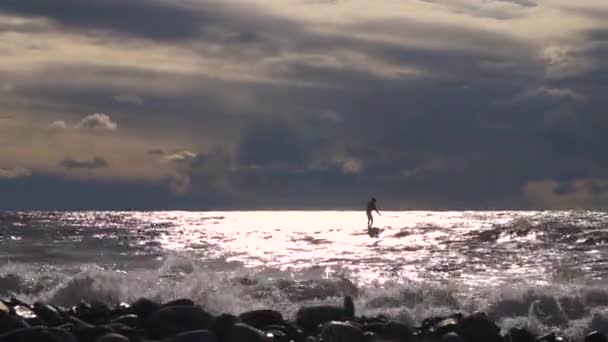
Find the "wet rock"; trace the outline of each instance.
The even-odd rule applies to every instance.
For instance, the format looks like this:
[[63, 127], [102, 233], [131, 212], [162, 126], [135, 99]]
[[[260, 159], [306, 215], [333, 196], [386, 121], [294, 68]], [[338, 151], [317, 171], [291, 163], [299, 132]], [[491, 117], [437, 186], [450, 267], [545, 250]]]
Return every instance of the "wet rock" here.
[[109, 333], [100, 337], [95, 341], [98, 342], [130, 342], [128, 338], [127, 337], [120, 334], [114, 333]]
[[522, 328], [512, 328], [505, 334], [504, 338], [504, 342], [534, 342], [536, 339], [534, 335], [527, 330]]
[[281, 313], [277, 311], [273, 310], [265, 309], [267, 310], [255, 310], [242, 313], [239, 317], [240, 321], [259, 329], [263, 329], [271, 325], [280, 325], [283, 321], [283, 317]]
[[118, 323], [123, 324], [130, 327], [135, 328], [139, 327], [141, 325], [141, 321], [139, 317], [137, 315], [133, 314], [129, 314], [127, 315], [123, 315], [115, 318], [110, 321], [110, 323]]
[[180, 306], [193, 306], [197, 304], [193, 301], [189, 299], [178, 299], [162, 304], [161, 307]]
[[462, 337], [458, 334], [454, 332], [449, 332], [441, 337], [441, 342], [463, 342], [463, 341]]
[[448, 333], [457, 331], [459, 323], [456, 319], [451, 318], [447, 318], [442, 320], [435, 323], [428, 331], [429, 335], [435, 338], [440, 338], [444, 335]]
[[365, 338], [361, 329], [355, 325], [349, 322], [340, 322], [332, 321], [334, 322], [329, 322], [324, 325], [321, 331], [321, 337], [324, 342], [364, 342]]
[[8, 306], [2, 301], [0, 301], [0, 317], [2, 317], [4, 315], [8, 315], [10, 312], [10, 310]]
[[190, 331], [178, 334], [168, 341], [172, 342], [217, 342], [217, 338], [213, 333], [208, 330], [193, 330], [195, 331]]
[[345, 311], [344, 308], [340, 307], [325, 305], [320, 306], [316, 306], [304, 307], [299, 310], [296, 315], [296, 322], [307, 334], [315, 333], [320, 325], [332, 321], [344, 321], [348, 319], [348, 316]]
[[212, 325], [215, 317], [198, 306], [189, 306], [176, 306], [163, 308], [154, 313], [147, 319], [146, 324], [147, 330], [150, 338], [155, 339], [161, 339], [168, 338], [183, 332], [192, 330], [209, 329]]
[[42, 342], [77, 342], [77, 339], [70, 333], [57, 328], [37, 327], [31, 327], [29, 328], [25, 328], [13, 330], [7, 333], [0, 335], [0, 341], [5, 342], [27, 342], [31, 341]]
[[382, 324], [381, 330], [376, 333], [382, 338], [400, 342], [411, 342], [414, 338], [413, 332], [411, 328], [405, 324], [398, 322], [390, 321]]
[[161, 304], [155, 302], [146, 298], [141, 298], [131, 304], [129, 308], [124, 312], [127, 314], [134, 314], [143, 319], [147, 318], [152, 314], [157, 311], [161, 308]]
[[370, 331], [367, 331], [363, 333], [363, 337], [365, 342], [383, 342], [388, 340], [383, 339], [380, 337], [375, 333]]
[[18, 329], [29, 328], [29, 324], [26, 323], [20, 316], [10, 315], [6, 315], [0, 316], [0, 334], [6, 333]]
[[268, 341], [273, 342], [289, 342], [290, 340], [286, 333], [281, 330], [277, 329], [273, 329], [269, 330], [265, 330], [265, 333]]
[[565, 340], [554, 332], [551, 332], [551, 333], [544, 335], [540, 337], [535, 341], [539, 342], [561, 342]]
[[490, 321], [484, 313], [475, 313], [462, 319], [458, 325], [458, 333], [468, 342], [501, 342], [502, 340], [499, 327], [494, 322]]
[[351, 296], [345, 296], [344, 299], [344, 309], [346, 317], [350, 320], [354, 319], [355, 315], [355, 307], [354, 302]]
[[279, 325], [270, 325], [266, 327], [266, 330], [277, 330], [281, 331], [291, 340], [297, 341], [301, 341], [303, 337], [303, 332], [298, 326], [291, 322], [286, 321]]
[[113, 331], [119, 334], [126, 336], [129, 340], [133, 341], [139, 338], [140, 337], [138, 331], [133, 328], [121, 323], [111, 323], [106, 326], [109, 328]]
[[234, 325], [238, 322], [238, 318], [236, 316], [229, 314], [223, 314], [216, 317], [213, 324], [211, 330], [221, 341], [225, 341], [230, 331]]
[[106, 326], [91, 326], [89, 327], [77, 327], [73, 332], [73, 333], [79, 341], [95, 341], [101, 337], [107, 334], [114, 333], [112, 329]]
[[61, 325], [64, 321], [62, 314], [55, 308], [49, 305], [37, 302], [34, 305], [32, 310], [46, 325], [51, 326], [56, 326]]
[[266, 342], [268, 341], [264, 332], [258, 329], [243, 323], [236, 323], [229, 332], [227, 336], [226, 342]]
[[597, 331], [593, 331], [589, 333], [584, 337], [584, 342], [608, 342], [608, 340], [605, 335]]
[[102, 324], [106, 322], [111, 318], [112, 310], [105, 304], [98, 301], [94, 301], [87, 305], [83, 305], [81, 310], [82, 310], [78, 316], [82, 319], [90, 323], [95, 324]]

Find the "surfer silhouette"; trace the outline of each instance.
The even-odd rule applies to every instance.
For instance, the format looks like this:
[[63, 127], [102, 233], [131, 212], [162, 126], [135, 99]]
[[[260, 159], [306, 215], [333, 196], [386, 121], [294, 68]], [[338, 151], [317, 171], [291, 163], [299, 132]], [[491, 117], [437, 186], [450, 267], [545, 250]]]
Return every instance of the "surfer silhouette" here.
[[381, 217], [381, 215], [377, 208], [376, 203], [376, 198], [373, 197], [368, 203], [367, 206], [366, 212], [368, 220], [368, 230], [371, 229], [373, 224], [373, 220], [372, 211], [376, 211]]

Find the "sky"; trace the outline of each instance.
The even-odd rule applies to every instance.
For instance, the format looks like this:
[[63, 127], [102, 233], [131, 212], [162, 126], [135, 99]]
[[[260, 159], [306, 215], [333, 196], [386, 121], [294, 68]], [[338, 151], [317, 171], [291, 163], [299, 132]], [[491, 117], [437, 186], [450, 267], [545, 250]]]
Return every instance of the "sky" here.
[[604, 0], [225, 0], [1, 0], [0, 11], [0, 209], [182, 209], [186, 210], [257, 209], [361, 209], [373, 195], [382, 209], [605, 209], [608, 205], [608, 95], [608, 28], [608, 2]]

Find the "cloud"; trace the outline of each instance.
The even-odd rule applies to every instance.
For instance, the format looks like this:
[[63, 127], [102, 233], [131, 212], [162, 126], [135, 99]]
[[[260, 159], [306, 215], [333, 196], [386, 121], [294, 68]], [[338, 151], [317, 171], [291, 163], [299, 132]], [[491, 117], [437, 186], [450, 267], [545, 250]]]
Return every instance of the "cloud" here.
[[23, 177], [27, 177], [31, 175], [31, 171], [25, 168], [19, 167], [10, 168], [6, 168], [0, 167], [0, 180], [5, 179], [13, 179]]
[[[195, 36], [199, 33], [201, 20], [206, 18], [204, 12], [200, 12], [184, 6], [174, 5], [169, 2], [154, 0], [132, 0], [128, 1], [108, 0], [102, 2], [74, 0], [54, 0], [50, 2], [43, 0], [36, 0], [25, 2], [17, 0], [5, 0], [0, 3], [0, 13], [4, 13], [33, 18], [42, 17], [64, 26], [77, 29], [103, 30], [136, 35], [148, 38], [161, 39], [182, 39]], [[159, 26], [159, 21], [164, 24]]]
[[564, 88], [556, 88], [540, 87], [536, 92], [537, 95], [545, 96], [556, 99], [563, 99], [561, 98], [570, 99], [576, 101], [583, 101], [587, 99], [584, 95], [570, 89]]
[[105, 131], [113, 131], [117, 130], [118, 125], [110, 119], [108, 115], [101, 113], [96, 113], [87, 116], [83, 118], [80, 122], [75, 125], [75, 128], [104, 132]]
[[[184, 163], [189, 162], [193, 160], [197, 157], [197, 154], [189, 151], [181, 151], [170, 154], [165, 155], [162, 159], [164, 161], [172, 162], [177, 163]], [[155, 150], [152, 152], [163, 152], [161, 151]], [[152, 153], [155, 154], [160, 154], [158, 153]]]
[[59, 120], [55, 121], [53, 121], [53, 122], [49, 124], [48, 128], [52, 130], [66, 130], [68, 127], [65, 121]]
[[[89, 182], [103, 180], [148, 194], [144, 188], [167, 190], [163, 197], [190, 208], [208, 203], [201, 193], [219, 199], [214, 204], [229, 206], [278, 207], [292, 206], [359, 207], [358, 201], [372, 194], [398, 208], [521, 208], [562, 206], [564, 197], [573, 205], [593, 205], [604, 186], [580, 185], [608, 178], [608, 163], [604, 157], [608, 125], [604, 111], [608, 104], [604, 94], [607, 56], [605, 7], [598, 1], [578, 5], [587, 11], [569, 11], [566, 1], [540, 2], [529, 0], [498, 1], [450, 0], [388, 2], [371, 7], [364, 0], [336, 1], [329, 6], [313, 1], [198, 1], [178, 2], [165, 0], [101, 1], [58, 0], [54, 2], [0, 0], [1, 48], [4, 62], [0, 67], [0, 78], [11, 84], [10, 92], [0, 91], [0, 114], [17, 118], [12, 126], [1, 125], [0, 165], [21, 165], [38, 173], [55, 172], [70, 180], [77, 174], [57, 162], [66, 156], [103, 156], [113, 164], [101, 172], [87, 172]], [[88, 168], [96, 161], [66, 159], [73, 168]], [[48, 123], [67, 134], [40, 132], [40, 122]], [[87, 131], [115, 132], [123, 121], [129, 124], [118, 134], [83, 134]], [[139, 182], [134, 185], [125, 180], [144, 178], [155, 185]], [[531, 200], [533, 193], [549, 196], [549, 200]], [[40, 177], [38, 181], [56, 185], [58, 180]], [[82, 113], [112, 112], [111, 116], [99, 113], [82, 119]], [[319, 198], [318, 188], [328, 190]]]
[[100, 157], [95, 157], [91, 160], [77, 160], [69, 158], [64, 159], [59, 162], [59, 166], [66, 169], [100, 169], [109, 167], [109, 163], [104, 159]]

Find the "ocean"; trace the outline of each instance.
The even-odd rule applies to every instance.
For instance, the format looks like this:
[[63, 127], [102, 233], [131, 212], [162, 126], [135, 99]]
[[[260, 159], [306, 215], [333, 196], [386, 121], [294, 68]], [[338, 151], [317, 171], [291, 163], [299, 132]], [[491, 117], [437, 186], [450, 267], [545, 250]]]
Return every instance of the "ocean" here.
[[191, 298], [213, 312], [239, 313], [251, 309], [274, 308], [290, 316], [303, 304], [341, 303], [344, 295], [354, 296], [358, 315], [384, 315], [414, 324], [429, 316], [461, 312], [486, 311], [504, 330], [517, 325], [538, 333], [559, 329], [569, 336], [579, 336], [590, 329], [608, 330], [608, 213], [584, 211], [549, 211], [537, 212], [505, 211], [383, 212], [381, 216], [375, 215], [374, 227], [380, 230], [379, 235], [368, 235], [364, 211], [140, 212], [5, 212], [0, 214], [0, 299], [13, 296], [28, 301], [43, 301], [64, 306], [74, 305], [81, 301], [99, 300], [108, 303], [130, 302], [141, 297], [163, 300]]

